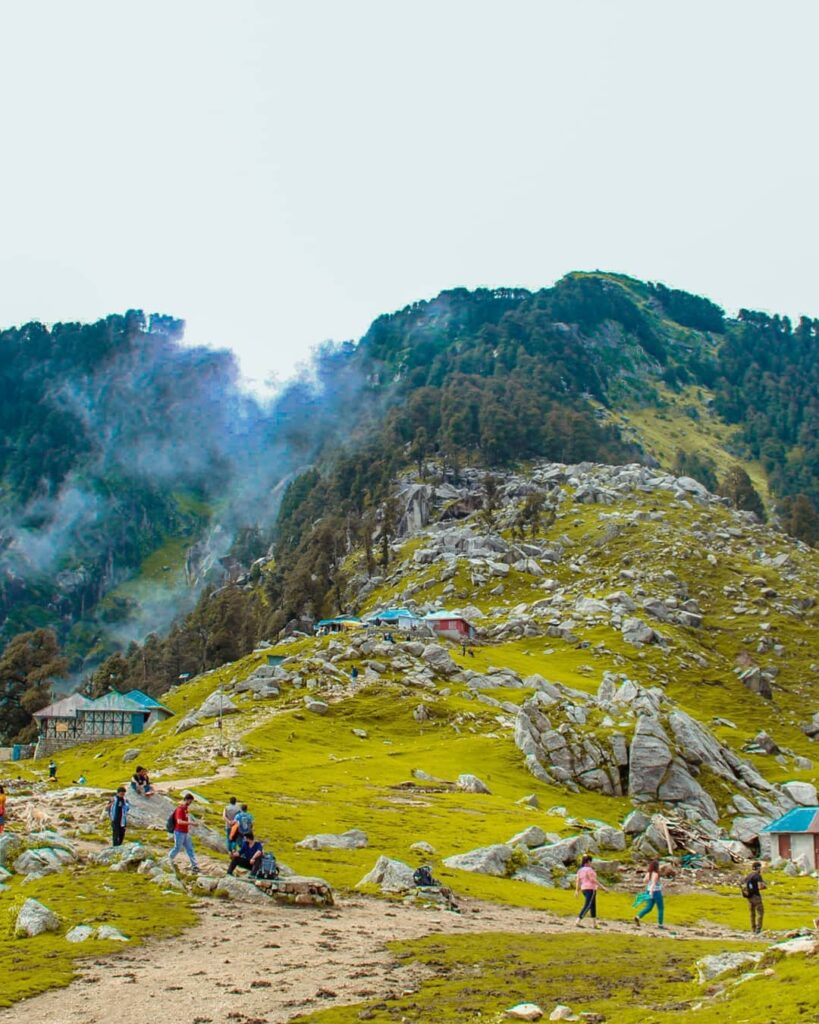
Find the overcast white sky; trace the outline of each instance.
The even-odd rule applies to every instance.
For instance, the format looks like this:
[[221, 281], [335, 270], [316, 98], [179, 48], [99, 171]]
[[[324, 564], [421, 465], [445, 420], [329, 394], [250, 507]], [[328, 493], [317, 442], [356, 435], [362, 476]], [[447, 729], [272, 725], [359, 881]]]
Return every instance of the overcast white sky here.
[[612, 269], [706, 294], [723, 304], [819, 315], [816, 109], [819, 6], [814, 0], [533, 0], [293, 1], [147, 0], [129, 4], [100, 0], [0, 0], [0, 324], [93, 318], [135, 307], [186, 318], [189, 341], [234, 348], [248, 377], [285, 376], [317, 341], [360, 336], [374, 316], [452, 286], [548, 285], [571, 269]]

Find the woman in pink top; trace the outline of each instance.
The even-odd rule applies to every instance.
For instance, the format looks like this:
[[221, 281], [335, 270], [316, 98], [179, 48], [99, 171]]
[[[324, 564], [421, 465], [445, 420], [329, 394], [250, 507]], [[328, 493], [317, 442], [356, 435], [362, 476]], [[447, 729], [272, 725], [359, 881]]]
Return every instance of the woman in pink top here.
[[579, 914], [577, 925], [581, 926], [582, 919], [589, 912], [593, 922], [593, 927], [597, 929], [596, 896], [598, 889], [607, 890], [598, 880], [595, 870], [591, 865], [592, 857], [588, 854], [583, 856], [581, 865], [576, 875], [576, 895], [583, 894], [584, 898], [584, 904]]

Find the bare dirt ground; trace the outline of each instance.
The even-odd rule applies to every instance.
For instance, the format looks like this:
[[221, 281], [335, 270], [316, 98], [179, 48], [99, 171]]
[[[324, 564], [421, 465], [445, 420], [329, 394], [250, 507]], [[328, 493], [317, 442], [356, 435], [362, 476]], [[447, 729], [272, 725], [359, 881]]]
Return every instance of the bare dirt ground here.
[[[176, 939], [153, 942], [84, 964], [79, 977], [68, 988], [50, 991], [0, 1012], [0, 1024], [145, 1024], [161, 1021], [171, 1024], [283, 1024], [299, 1013], [414, 990], [426, 976], [423, 966], [394, 960], [384, 945], [391, 940], [416, 938], [431, 934], [500, 931], [526, 933], [556, 933], [576, 928], [574, 921], [524, 909], [464, 901], [461, 914], [390, 904], [371, 898], [353, 896], [328, 909], [252, 905], [204, 899], [198, 907], [199, 923]], [[739, 938], [725, 930], [679, 929], [676, 938]], [[620, 921], [600, 925], [610, 931], [634, 934], [634, 928]]]

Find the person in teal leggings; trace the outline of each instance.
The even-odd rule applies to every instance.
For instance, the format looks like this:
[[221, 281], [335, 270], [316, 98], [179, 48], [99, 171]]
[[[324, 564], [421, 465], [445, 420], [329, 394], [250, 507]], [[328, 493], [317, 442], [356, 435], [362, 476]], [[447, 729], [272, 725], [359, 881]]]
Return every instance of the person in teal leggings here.
[[649, 899], [644, 908], [634, 917], [634, 923], [639, 926], [641, 918], [645, 917], [652, 909], [657, 908], [658, 926], [663, 929], [664, 913], [664, 906], [662, 888], [658, 860], [652, 860], [649, 865], [644, 880]]

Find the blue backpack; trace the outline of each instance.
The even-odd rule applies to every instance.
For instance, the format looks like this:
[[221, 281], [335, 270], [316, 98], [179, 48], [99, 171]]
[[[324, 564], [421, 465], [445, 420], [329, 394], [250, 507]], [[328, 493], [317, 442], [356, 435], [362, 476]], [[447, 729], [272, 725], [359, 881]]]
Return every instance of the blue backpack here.
[[262, 856], [260, 866], [257, 874], [257, 878], [271, 880], [278, 878], [279, 874], [279, 868], [275, 856], [271, 853], [264, 852]]

